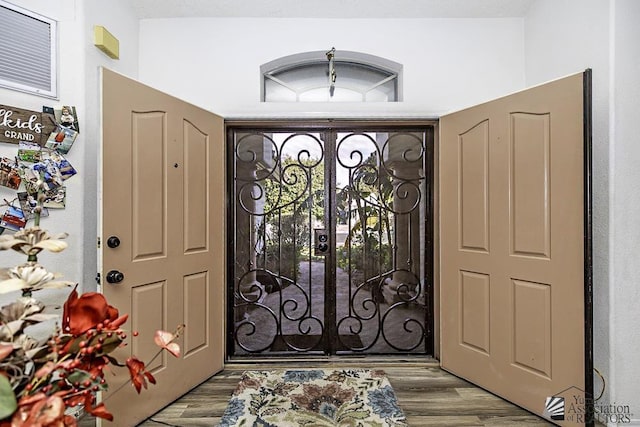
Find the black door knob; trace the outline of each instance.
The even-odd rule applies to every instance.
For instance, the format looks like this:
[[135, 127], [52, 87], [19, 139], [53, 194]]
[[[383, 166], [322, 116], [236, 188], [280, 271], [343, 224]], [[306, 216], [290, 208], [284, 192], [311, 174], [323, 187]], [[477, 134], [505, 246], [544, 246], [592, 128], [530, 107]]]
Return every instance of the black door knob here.
[[121, 243], [120, 240], [117, 236], [110, 236], [107, 240], [107, 244], [109, 248], [117, 248], [120, 244]]
[[112, 270], [107, 273], [106, 278], [107, 282], [113, 284], [122, 282], [124, 279], [124, 274], [121, 272], [116, 270]]

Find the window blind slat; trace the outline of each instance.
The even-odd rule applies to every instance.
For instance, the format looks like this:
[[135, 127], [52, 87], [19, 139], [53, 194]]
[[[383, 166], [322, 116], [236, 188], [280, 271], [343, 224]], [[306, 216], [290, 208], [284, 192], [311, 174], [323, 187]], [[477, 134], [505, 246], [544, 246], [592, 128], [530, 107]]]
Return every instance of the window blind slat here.
[[[31, 55], [26, 55], [7, 50], [0, 48], [0, 58], [2, 58], [1, 62], [0, 67], [14, 68], [21, 64], [30, 64], [34, 69], [35, 72], [39, 69], [49, 69], [49, 67], [43, 68], [36, 68], [43, 62], [39, 59], [35, 58]], [[50, 52], [42, 52], [43, 55], [48, 55]]]

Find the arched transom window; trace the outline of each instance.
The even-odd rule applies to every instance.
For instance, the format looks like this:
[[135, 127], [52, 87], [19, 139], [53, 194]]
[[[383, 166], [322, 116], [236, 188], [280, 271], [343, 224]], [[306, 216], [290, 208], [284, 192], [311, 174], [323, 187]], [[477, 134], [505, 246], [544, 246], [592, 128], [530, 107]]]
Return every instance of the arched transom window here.
[[384, 58], [358, 52], [334, 50], [326, 51], [318, 51], [295, 54], [277, 59], [261, 66], [262, 83], [261, 88], [261, 101], [266, 102], [397, 102], [402, 100], [402, 65]]

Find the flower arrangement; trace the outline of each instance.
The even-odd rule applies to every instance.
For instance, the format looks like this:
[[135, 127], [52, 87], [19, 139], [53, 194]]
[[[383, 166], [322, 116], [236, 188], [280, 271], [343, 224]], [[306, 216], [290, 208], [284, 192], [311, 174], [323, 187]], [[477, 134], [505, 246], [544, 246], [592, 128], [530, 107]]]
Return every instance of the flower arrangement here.
[[[38, 290], [72, 286], [72, 282], [57, 280], [60, 275], [52, 273], [38, 263], [37, 256], [41, 251], [61, 252], [67, 247], [66, 234], [52, 235], [39, 227], [39, 217], [36, 215], [36, 225], [9, 236], [0, 236], [0, 250], [11, 249], [27, 255], [27, 262], [7, 270], [8, 279], [0, 282], [0, 294], [19, 291], [21, 295], [12, 303], [0, 308], [0, 427], [55, 426], [77, 426], [76, 418], [68, 414], [67, 408], [82, 406], [86, 414], [113, 421], [113, 416], [106, 408], [104, 402], [97, 403], [97, 393], [108, 389], [105, 371], [110, 365], [128, 368], [132, 384], [139, 393], [149, 382], [155, 384], [155, 377], [146, 370], [144, 362], [133, 356], [122, 363], [110, 354], [125, 344], [126, 332], [121, 328], [129, 316], [121, 313], [108, 303], [102, 294], [90, 292], [79, 295], [75, 287], [64, 304], [61, 324], [56, 324], [55, 331], [43, 340], [37, 340], [27, 333], [28, 327], [60, 316], [45, 313], [46, 306], [32, 296]], [[160, 348], [154, 359], [164, 350], [180, 358], [180, 348], [176, 341], [184, 326], [180, 326], [175, 333], [157, 331], [153, 340]]]

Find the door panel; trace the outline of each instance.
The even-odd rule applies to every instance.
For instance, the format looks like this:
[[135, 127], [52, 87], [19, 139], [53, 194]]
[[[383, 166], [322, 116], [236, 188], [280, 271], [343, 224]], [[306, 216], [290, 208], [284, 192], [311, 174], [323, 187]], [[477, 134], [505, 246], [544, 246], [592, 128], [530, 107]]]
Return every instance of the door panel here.
[[[114, 249], [103, 244], [101, 251], [102, 277], [110, 270], [120, 270], [125, 280], [117, 284], [104, 283], [102, 289], [109, 302], [130, 315], [128, 327], [139, 333], [128, 347], [118, 350], [120, 361], [134, 354], [149, 365], [158, 383], [138, 397], [132, 387], [118, 387], [128, 381], [128, 373], [121, 369], [104, 399], [115, 416], [114, 425], [132, 425], [144, 419], [223, 368], [224, 348], [224, 262], [222, 257], [225, 241], [223, 120], [219, 117], [110, 71], [103, 69], [103, 136], [102, 241], [106, 242], [109, 236], [117, 236], [122, 243]], [[165, 352], [154, 359], [158, 349], [152, 341], [157, 329], [172, 331], [182, 324], [187, 325], [179, 341], [184, 356], [177, 360]]]
[[[131, 142], [131, 169], [132, 239], [133, 248], [132, 259], [137, 261], [154, 257], [166, 257], [166, 222], [164, 182], [166, 182], [164, 157], [167, 150], [167, 139], [165, 122], [166, 118], [165, 113], [155, 112], [142, 113], [131, 111], [131, 118], [132, 129], [130, 138]], [[149, 212], [159, 213], [156, 215], [148, 215]], [[113, 144], [109, 146], [115, 148]]]
[[513, 136], [510, 142], [511, 146], [510, 169], [510, 197], [511, 251], [512, 255], [540, 257], [548, 259], [550, 254], [550, 136], [550, 114], [536, 114], [514, 113], [510, 115], [511, 132]]
[[185, 172], [184, 189], [185, 211], [184, 232], [185, 253], [197, 251], [206, 251], [208, 245], [209, 227], [207, 211], [208, 207], [209, 182], [201, 178], [209, 175], [208, 164], [210, 146], [208, 135], [192, 123], [188, 121], [183, 121], [185, 139], [184, 150], [185, 158], [184, 162]]
[[489, 174], [489, 121], [484, 121], [460, 135], [459, 144], [459, 180], [460, 184], [459, 203], [461, 207], [460, 242], [460, 247], [468, 250], [484, 252], [489, 251], [489, 188], [488, 184]]
[[561, 425], [582, 425], [585, 421], [584, 414], [571, 413], [569, 403], [585, 396], [584, 220], [585, 216], [584, 185], [583, 75], [579, 74], [445, 116], [440, 120], [440, 202], [442, 367], [542, 416], [545, 412], [546, 399], [553, 396], [566, 397], [565, 420], [553, 419]]

